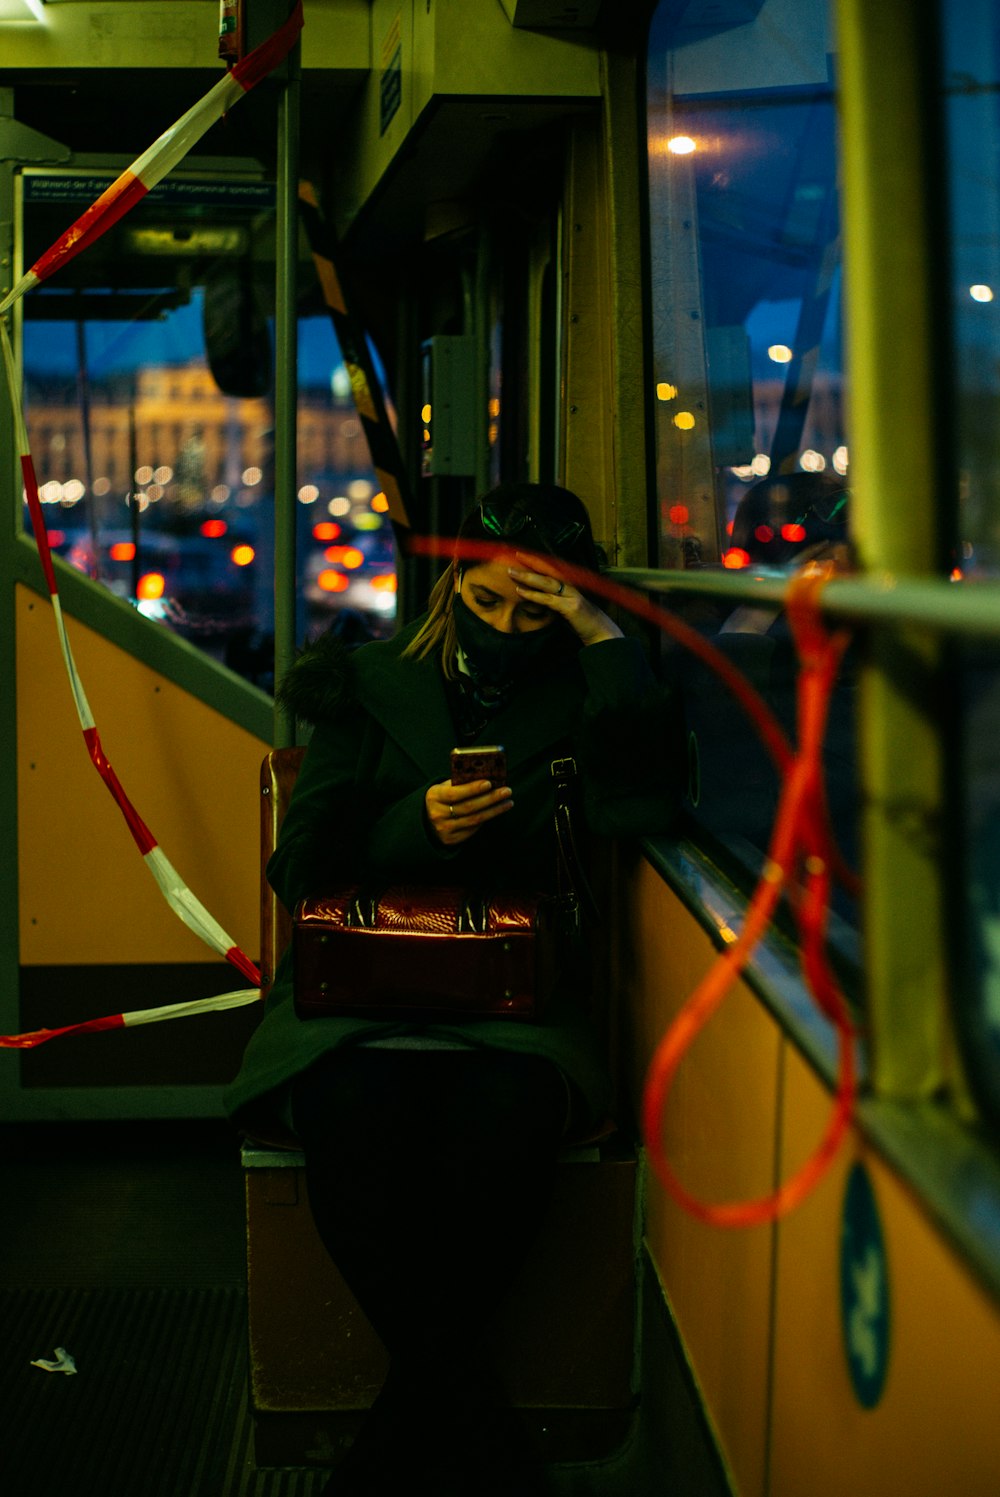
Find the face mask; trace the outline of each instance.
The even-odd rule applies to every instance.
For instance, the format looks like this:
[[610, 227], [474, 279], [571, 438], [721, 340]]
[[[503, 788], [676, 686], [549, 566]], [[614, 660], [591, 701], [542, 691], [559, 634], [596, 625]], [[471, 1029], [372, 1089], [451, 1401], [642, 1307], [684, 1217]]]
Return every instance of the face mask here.
[[557, 621], [540, 629], [518, 634], [508, 634], [495, 629], [466, 606], [460, 595], [456, 594], [452, 600], [457, 640], [476, 686], [499, 689], [532, 669], [548, 657], [560, 654], [565, 646], [564, 631], [559, 629]]

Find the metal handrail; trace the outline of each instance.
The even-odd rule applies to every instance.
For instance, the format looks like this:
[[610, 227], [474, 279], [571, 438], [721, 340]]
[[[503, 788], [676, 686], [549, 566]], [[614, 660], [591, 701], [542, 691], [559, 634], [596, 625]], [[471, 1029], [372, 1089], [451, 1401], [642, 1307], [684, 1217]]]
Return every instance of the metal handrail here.
[[[956, 581], [904, 578], [886, 574], [838, 577], [827, 584], [822, 593], [822, 609], [828, 616], [873, 625], [905, 624], [952, 635], [1000, 638], [1000, 584], [990, 581]], [[746, 572], [662, 570], [633, 568], [612, 568], [607, 575], [614, 581], [648, 593], [673, 593], [725, 599], [741, 605], [785, 606], [790, 578], [763, 571]]]

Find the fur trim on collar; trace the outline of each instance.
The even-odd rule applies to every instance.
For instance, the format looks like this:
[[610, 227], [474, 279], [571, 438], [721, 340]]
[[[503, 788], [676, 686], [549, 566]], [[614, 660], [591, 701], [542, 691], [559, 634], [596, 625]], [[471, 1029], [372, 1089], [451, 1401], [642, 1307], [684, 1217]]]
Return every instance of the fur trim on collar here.
[[350, 659], [353, 651], [331, 633], [326, 633], [306, 646], [280, 683], [276, 695], [278, 705], [299, 720], [314, 726], [332, 720], [355, 695]]

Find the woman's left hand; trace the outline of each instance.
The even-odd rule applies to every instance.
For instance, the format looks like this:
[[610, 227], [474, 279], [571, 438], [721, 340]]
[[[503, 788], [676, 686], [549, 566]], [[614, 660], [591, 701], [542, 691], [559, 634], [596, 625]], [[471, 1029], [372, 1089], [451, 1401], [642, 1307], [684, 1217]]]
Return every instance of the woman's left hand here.
[[610, 618], [577, 589], [547, 569], [537, 556], [526, 557], [517, 553], [524, 566], [508, 567], [508, 572], [515, 583], [517, 593], [527, 602], [544, 606], [566, 621], [585, 645], [622, 637], [622, 632]]

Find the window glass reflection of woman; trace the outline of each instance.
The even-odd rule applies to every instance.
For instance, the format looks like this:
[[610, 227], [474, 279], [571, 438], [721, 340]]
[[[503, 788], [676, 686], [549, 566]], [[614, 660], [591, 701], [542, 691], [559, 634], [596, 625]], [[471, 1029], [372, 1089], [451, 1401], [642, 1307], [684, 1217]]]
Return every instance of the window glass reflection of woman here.
[[[610, 1080], [576, 963], [537, 1024], [485, 1018], [435, 1024], [350, 1018], [297, 1019], [287, 955], [226, 1102], [251, 1133], [284, 1117], [304, 1149], [311, 1209], [322, 1241], [390, 1353], [390, 1373], [361, 1435], [330, 1479], [329, 1494], [432, 1490], [501, 1491], [517, 1452], [508, 1423], [492, 1412], [503, 1401], [487, 1359], [491, 1320], [536, 1234], [550, 1193], [557, 1151], [568, 1134], [591, 1130], [610, 1105]], [[459, 536], [504, 547], [493, 560], [453, 563], [432, 591], [429, 613], [394, 638], [349, 652], [323, 641], [299, 660], [283, 693], [289, 707], [316, 726], [267, 876], [290, 910], [302, 896], [341, 880], [536, 889], [553, 886], [556, 866], [550, 761], [570, 753], [577, 760], [583, 819], [597, 835], [664, 830], [676, 799], [668, 758], [673, 708], [654, 681], [640, 649], [585, 592], [554, 575], [559, 558], [595, 570], [599, 561], [586, 510], [575, 496], [555, 487], [516, 484], [493, 491], [465, 518]], [[506, 746], [507, 786], [453, 785], [447, 775], [453, 745], [494, 742]], [[516, 1490], [530, 1492], [530, 1474], [520, 1470]]]

